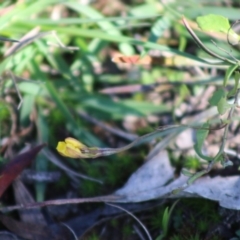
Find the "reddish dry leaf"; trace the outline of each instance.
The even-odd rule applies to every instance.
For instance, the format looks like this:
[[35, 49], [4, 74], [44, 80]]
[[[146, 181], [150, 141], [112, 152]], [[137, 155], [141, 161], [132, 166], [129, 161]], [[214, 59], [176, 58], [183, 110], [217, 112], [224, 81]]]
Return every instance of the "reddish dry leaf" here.
[[181, 56], [176, 55], [170, 56], [154, 56], [144, 55], [146, 56], [136, 55], [128, 56], [121, 54], [118, 53], [113, 55], [112, 61], [119, 64], [120, 63], [124, 63], [138, 65], [156, 65], [176, 67], [186, 66], [187, 65], [192, 66], [196, 66], [196, 61], [190, 59], [186, 60], [186, 58]]
[[18, 175], [31, 163], [38, 153], [45, 145], [46, 144], [42, 144], [38, 146], [37, 146], [26, 152], [22, 154], [20, 154], [14, 158], [0, 170], [0, 198], [4, 192], [7, 188]]
[[139, 55], [126, 56], [121, 54], [115, 54], [112, 59], [113, 62], [118, 63], [124, 63], [140, 65], [147, 65], [156, 64], [161, 65], [166, 64], [166, 58], [161, 56], [157, 57], [147, 55], [143, 56]]
[[125, 56], [125, 55], [124, 55], [119, 54], [115, 55], [112, 59], [113, 62], [118, 63], [127, 63], [134, 64], [147, 65], [151, 64], [152, 60], [153, 59], [149, 56], [148, 55], [146, 56], [141, 57], [140, 55]]

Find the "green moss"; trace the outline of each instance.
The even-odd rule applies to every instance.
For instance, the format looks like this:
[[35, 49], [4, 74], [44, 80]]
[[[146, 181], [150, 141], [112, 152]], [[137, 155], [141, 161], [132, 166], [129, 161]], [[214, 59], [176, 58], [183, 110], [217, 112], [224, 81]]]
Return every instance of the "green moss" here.
[[183, 163], [185, 168], [189, 169], [193, 169], [196, 170], [200, 168], [201, 167], [201, 163], [200, 163], [199, 159], [193, 156], [187, 156], [184, 161]]
[[89, 240], [100, 240], [99, 236], [95, 233], [93, 233], [86, 238]]
[[162, 207], [156, 210], [155, 213], [151, 219], [150, 224], [153, 229], [160, 229], [162, 225], [162, 221], [164, 212], [164, 208], [162, 205]]
[[101, 193], [102, 188], [100, 184], [89, 180], [84, 180], [81, 182], [80, 189], [80, 194], [85, 197], [90, 197], [95, 196]]
[[125, 238], [131, 236], [133, 229], [131, 225], [124, 225], [122, 231], [124, 239]]
[[81, 160], [79, 163], [79, 168], [82, 173], [90, 177], [101, 180], [103, 181], [103, 185], [87, 180], [83, 180], [80, 187], [80, 191], [83, 196], [92, 196], [96, 194], [107, 194], [122, 186], [129, 177], [143, 162], [143, 156], [140, 156], [141, 152], [137, 154], [125, 152], [126, 153], [121, 153], [113, 156], [100, 159], [92, 160]]

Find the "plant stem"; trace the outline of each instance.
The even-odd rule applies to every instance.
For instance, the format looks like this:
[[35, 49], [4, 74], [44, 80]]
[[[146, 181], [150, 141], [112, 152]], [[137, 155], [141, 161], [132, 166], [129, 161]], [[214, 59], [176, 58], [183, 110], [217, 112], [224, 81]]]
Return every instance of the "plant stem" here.
[[217, 154], [214, 158], [213, 162], [217, 162], [219, 158], [222, 154], [224, 152], [224, 148], [226, 143], [228, 131], [229, 131], [229, 127], [231, 122], [234, 111], [240, 95], [240, 88], [239, 90], [238, 88], [236, 93], [233, 107], [230, 109], [229, 114], [227, 120], [228, 118], [228, 123], [226, 125], [223, 136], [223, 140], [220, 148]]
[[185, 18], [183, 16], [183, 22], [185, 26], [189, 33], [196, 42], [200, 48], [201, 48], [210, 55], [216, 58], [228, 63], [236, 65], [235, 64], [237, 63], [231, 60], [221, 56], [213, 52], [206, 47], [204, 45], [201, 41], [193, 31], [188, 24]]

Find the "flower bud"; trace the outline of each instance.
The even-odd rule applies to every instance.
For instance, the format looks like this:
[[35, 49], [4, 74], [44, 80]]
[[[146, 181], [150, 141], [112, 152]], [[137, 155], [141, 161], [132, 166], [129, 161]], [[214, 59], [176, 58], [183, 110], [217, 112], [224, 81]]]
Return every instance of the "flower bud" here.
[[58, 142], [57, 148], [56, 148], [59, 153], [63, 156], [73, 158], [88, 158], [88, 154], [83, 153], [85, 152], [83, 151], [88, 149], [89, 148], [77, 140], [73, 138], [69, 137], [70, 138], [66, 138], [64, 142]]

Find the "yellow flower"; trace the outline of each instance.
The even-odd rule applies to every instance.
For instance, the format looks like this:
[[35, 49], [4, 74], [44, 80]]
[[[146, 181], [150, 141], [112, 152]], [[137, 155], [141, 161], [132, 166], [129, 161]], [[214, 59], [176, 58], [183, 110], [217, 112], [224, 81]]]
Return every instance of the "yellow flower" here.
[[87, 153], [88, 153], [88, 147], [83, 144], [77, 140], [73, 138], [69, 137], [67, 138], [66, 138], [64, 142], [58, 142], [57, 148], [56, 148], [58, 152], [62, 155], [66, 157], [75, 158], [87, 158], [89, 157]]

